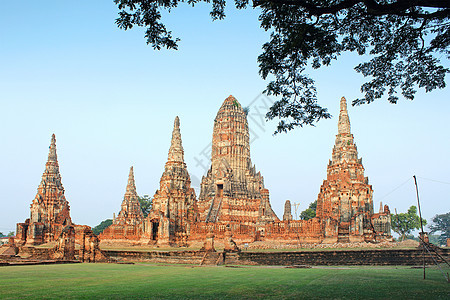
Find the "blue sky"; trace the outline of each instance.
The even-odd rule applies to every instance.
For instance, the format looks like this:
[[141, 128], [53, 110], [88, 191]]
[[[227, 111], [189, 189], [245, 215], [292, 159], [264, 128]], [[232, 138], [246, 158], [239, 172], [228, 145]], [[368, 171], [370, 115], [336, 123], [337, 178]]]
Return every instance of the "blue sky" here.
[[[113, 24], [118, 11], [112, 1], [3, 1], [0, 5], [0, 136], [2, 143], [0, 150], [0, 232], [15, 230], [15, 224], [29, 218], [29, 206], [36, 193], [47, 157], [51, 134], [55, 132], [62, 179], [74, 223], [94, 226], [119, 211], [126, 185], [129, 167], [134, 166], [138, 194], [152, 196], [158, 187], [169, 147], [174, 117], [179, 115], [186, 162], [194, 185], [198, 185], [206, 170], [197, 162], [207, 163], [203, 151], [210, 145], [214, 118], [223, 100], [232, 93], [244, 107], [250, 104], [251, 152], [253, 162], [264, 177], [275, 212], [281, 217], [285, 200], [300, 202], [302, 210], [316, 199], [321, 183], [326, 177], [326, 168], [337, 131], [337, 119], [340, 97], [345, 96], [349, 101], [360, 96], [359, 89], [364, 79], [352, 69], [362, 59], [354, 55], [344, 55], [330, 67], [310, 73], [317, 82], [319, 102], [328, 108], [335, 118], [319, 122], [316, 127], [300, 128], [288, 134], [272, 136], [277, 122], [261, 122], [264, 106], [274, 99], [260, 95], [267, 83], [258, 76], [257, 57], [269, 35], [259, 28], [256, 10], [237, 11], [230, 9], [226, 20], [211, 22], [206, 4], [194, 9], [180, 7], [164, 20], [181, 40], [179, 51], [155, 51], [145, 44], [142, 30], [121, 31]], [[423, 215], [429, 219], [436, 214], [450, 211], [450, 175], [449, 88], [428, 94], [420, 92], [414, 101], [401, 100], [396, 106], [381, 100], [369, 105], [349, 108], [352, 131], [369, 180], [374, 190], [374, 208], [378, 210], [380, 200], [402, 213], [416, 203], [413, 174], [418, 176]]]

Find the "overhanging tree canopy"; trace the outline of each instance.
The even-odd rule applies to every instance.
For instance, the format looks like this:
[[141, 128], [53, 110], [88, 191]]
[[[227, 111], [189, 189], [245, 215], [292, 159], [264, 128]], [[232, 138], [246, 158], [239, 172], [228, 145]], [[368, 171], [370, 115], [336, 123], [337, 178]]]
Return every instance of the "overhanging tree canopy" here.
[[[360, 55], [369, 54], [371, 59], [356, 66], [355, 70], [369, 78], [361, 87], [363, 98], [353, 100], [354, 105], [370, 103], [387, 95], [387, 101], [397, 104], [399, 92], [406, 99], [413, 100], [417, 88], [423, 88], [426, 92], [445, 87], [445, 75], [450, 71], [441, 64], [450, 57], [449, 45], [450, 41], [450, 2], [440, 0], [253, 0], [252, 7], [261, 9], [260, 19], [262, 29], [271, 32], [270, 40], [263, 45], [263, 52], [258, 58], [261, 77], [265, 79], [272, 74], [274, 78], [267, 86], [265, 93], [279, 97], [267, 114], [268, 119], [279, 118], [277, 132], [289, 131], [297, 126], [313, 125], [321, 119], [332, 117], [318, 102], [314, 80], [304, 72], [309, 66], [315, 69], [328, 65], [346, 51], [355, 52]], [[226, 0], [114, 0], [120, 10], [116, 23], [121, 28], [126, 30], [136, 26], [146, 27], [145, 39], [156, 49], [178, 49], [179, 38], [174, 37], [161, 20], [161, 10], [168, 11], [182, 3], [193, 6], [201, 2], [211, 3], [212, 7], [210, 14], [213, 20], [225, 18]], [[235, 8], [242, 9], [250, 7], [250, 0], [234, 0]]]

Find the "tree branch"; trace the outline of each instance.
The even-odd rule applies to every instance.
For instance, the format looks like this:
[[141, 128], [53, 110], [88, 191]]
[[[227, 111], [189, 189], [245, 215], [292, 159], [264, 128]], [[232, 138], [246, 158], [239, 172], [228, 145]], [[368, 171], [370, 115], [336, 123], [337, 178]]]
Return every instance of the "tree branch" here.
[[399, 0], [395, 2], [387, 4], [380, 4], [373, 0], [344, 0], [336, 4], [325, 6], [320, 6], [313, 4], [309, 1], [305, 0], [253, 0], [253, 6], [256, 7], [270, 3], [276, 4], [297, 6], [305, 8], [307, 11], [313, 15], [319, 16], [325, 14], [334, 14], [341, 10], [350, 8], [357, 4], [361, 3], [365, 5], [369, 15], [380, 15], [405, 13], [405, 11], [414, 7], [435, 8], [445, 8], [445, 10], [439, 11], [429, 14], [405, 14], [408, 16], [413, 16], [421, 18], [432, 18], [435, 16], [440, 17], [449, 15], [450, 2], [441, 0]]

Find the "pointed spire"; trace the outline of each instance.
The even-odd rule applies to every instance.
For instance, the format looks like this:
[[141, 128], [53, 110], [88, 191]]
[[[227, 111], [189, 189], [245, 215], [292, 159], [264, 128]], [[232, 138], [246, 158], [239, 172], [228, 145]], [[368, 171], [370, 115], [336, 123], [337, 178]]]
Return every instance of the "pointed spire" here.
[[345, 97], [342, 97], [340, 101], [340, 112], [338, 126], [338, 133], [341, 134], [349, 134], [351, 133], [350, 128], [350, 123], [347, 108], [347, 103]]
[[139, 202], [135, 184], [133, 165], [132, 167], [131, 165], [125, 194], [121, 205], [121, 209], [117, 217], [113, 222], [115, 224], [126, 224], [135, 225], [143, 219], [143, 214]]
[[135, 184], [134, 173], [133, 166], [131, 166], [130, 169], [129, 174], [128, 181], [126, 189], [126, 193], [129, 194], [136, 195], [136, 188]]
[[51, 143], [49, 147], [48, 161], [51, 162], [57, 162], [56, 144], [56, 141], [55, 134], [52, 134], [51, 141]]
[[59, 171], [59, 166], [57, 158], [56, 143], [56, 141], [55, 134], [52, 134], [51, 141], [49, 148], [49, 150], [48, 159], [45, 165], [45, 170], [43, 174], [40, 186], [44, 187], [49, 182], [54, 182], [58, 187], [59, 188], [63, 190], [63, 188], [61, 182], [61, 177]]
[[379, 213], [383, 213], [383, 205], [381, 201], [380, 200], [380, 204]]
[[234, 96], [231, 95], [227, 97], [222, 104], [221, 109], [220, 107], [219, 112], [222, 110], [241, 111], [243, 111], [243, 109], [241, 105]]
[[184, 162], [184, 151], [182, 145], [181, 135], [180, 130], [180, 123], [179, 118], [177, 115], [174, 121], [174, 126], [172, 136], [171, 144], [168, 155], [168, 161], [171, 162]]
[[[57, 159], [55, 134], [52, 134], [49, 150], [48, 159], [45, 165], [45, 169], [42, 175], [40, 184], [39, 184], [37, 193], [33, 201], [32, 206], [30, 222], [42, 222], [47, 225], [55, 222], [59, 224], [70, 224], [71, 222], [69, 211], [70, 210], [67, 199], [65, 199], [63, 186], [61, 182], [61, 176], [59, 170], [59, 165]], [[33, 214], [33, 209], [41, 211], [39, 214]], [[43, 210], [40, 210], [40, 205], [44, 206]]]

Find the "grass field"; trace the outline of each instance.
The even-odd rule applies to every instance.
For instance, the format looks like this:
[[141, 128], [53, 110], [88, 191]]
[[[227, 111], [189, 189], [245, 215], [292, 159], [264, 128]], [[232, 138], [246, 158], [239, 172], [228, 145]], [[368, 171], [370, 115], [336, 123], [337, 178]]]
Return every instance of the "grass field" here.
[[441, 273], [436, 269], [427, 269], [427, 280], [422, 280], [422, 270], [405, 267], [373, 267], [290, 269], [278, 267], [197, 267], [182, 265], [169, 265], [139, 264], [132, 265], [114, 264], [72, 264], [66, 265], [13, 266], [0, 267], [0, 299], [33, 298], [58, 299], [131, 299], [145, 298], [160, 299], [248, 299], [262, 298], [283, 299], [439, 299], [450, 299], [450, 284], [445, 281]]

